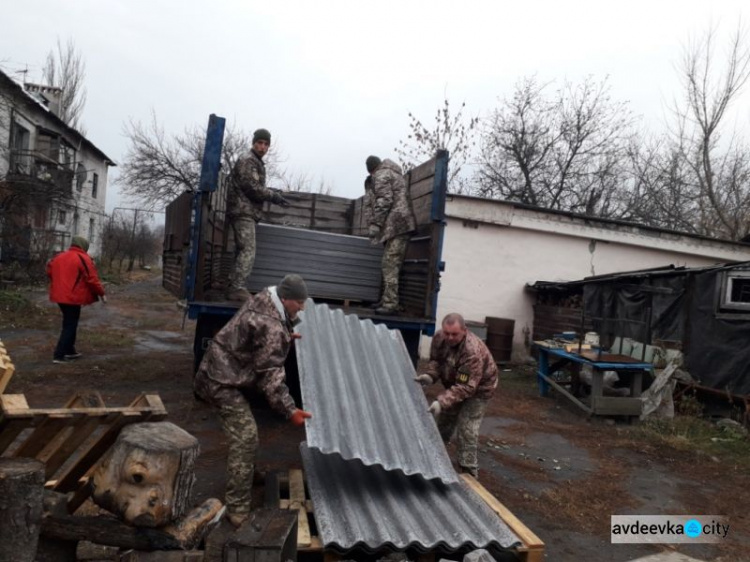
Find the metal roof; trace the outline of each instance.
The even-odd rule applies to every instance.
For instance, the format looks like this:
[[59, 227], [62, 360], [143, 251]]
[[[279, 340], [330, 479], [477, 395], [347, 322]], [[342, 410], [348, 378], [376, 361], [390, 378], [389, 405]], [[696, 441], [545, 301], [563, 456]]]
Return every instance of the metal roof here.
[[303, 443], [300, 447], [305, 472], [315, 511], [315, 519], [319, 535], [327, 548], [343, 552], [357, 547], [374, 552], [385, 548], [399, 550], [413, 548], [423, 552], [437, 548], [456, 550], [466, 547], [477, 548], [510, 548], [519, 544], [519, 539], [495, 513], [462, 481], [452, 484], [445, 484], [437, 480], [426, 480], [420, 477], [409, 477], [398, 471], [387, 471], [380, 467], [367, 467], [357, 461], [345, 461], [338, 455], [327, 455], [308, 447]]
[[458, 478], [452, 466], [420, 385], [414, 381], [415, 372], [404, 343], [399, 332], [329, 307], [308, 301], [306, 309], [300, 316], [302, 321], [297, 328], [302, 337], [296, 350], [304, 405], [314, 415], [306, 424], [308, 445], [325, 453], [337, 453], [346, 459], [359, 459], [366, 465], [379, 465], [388, 470], [399, 470], [408, 475], [420, 475], [428, 479], [439, 479], [445, 482], [457, 482]]
[[745, 262], [723, 263], [706, 266], [692, 267], [669, 265], [647, 269], [611, 273], [586, 277], [580, 280], [568, 281], [537, 281], [533, 284], [527, 284], [526, 288], [531, 291], [546, 290], [567, 290], [595, 283], [606, 283], [619, 280], [640, 279], [686, 275], [693, 275], [707, 272], [747, 268], [750, 264], [750, 260]]

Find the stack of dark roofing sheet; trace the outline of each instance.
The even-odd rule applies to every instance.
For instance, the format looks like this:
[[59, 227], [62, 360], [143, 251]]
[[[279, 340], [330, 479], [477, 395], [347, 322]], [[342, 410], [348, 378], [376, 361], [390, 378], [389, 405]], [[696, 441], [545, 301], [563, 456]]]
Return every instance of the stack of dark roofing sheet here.
[[410, 547], [421, 552], [440, 548], [455, 550], [466, 548], [510, 547], [519, 544], [518, 538], [505, 524], [464, 482], [447, 484], [440, 481], [408, 476], [399, 471], [387, 471], [379, 466], [367, 466], [357, 461], [346, 461], [338, 455], [324, 454], [303, 444], [301, 449], [304, 466], [314, 507], [317, 527], [324, 544], [334, 550], [345, 551], [357, 548], [374, 552], [384, 548], [404, 550]]
[[384, 548], [430, 550], [439, 547], [455, 550], [465, 547], [512, 547], [519, 540], [496, 515], [455, 474], [420, 386], [414, 380], [415, 373], [400, 333], [330, 308], [309, 301], [298, 330], [302, 337], [296, 349], [304, 404], [314, 415], [307, 423], [308, 442], [302, 446], [302, 455], [321, 539], [327, 547], [343, 551], [355, 548], [376, 551]]
[[247, 284], [250, 291], [255, 292], [276, 284], [291, 270], [305, 278], [310, 296], [316, 298], [333, 298], [375, 302], [379, 296], [381, 281], [381, 264], [383, 249], [381, 245], [373, 246], [367, 238], [292, 227], [260, 223], [256, 229], [256, 256], [252, 272]]

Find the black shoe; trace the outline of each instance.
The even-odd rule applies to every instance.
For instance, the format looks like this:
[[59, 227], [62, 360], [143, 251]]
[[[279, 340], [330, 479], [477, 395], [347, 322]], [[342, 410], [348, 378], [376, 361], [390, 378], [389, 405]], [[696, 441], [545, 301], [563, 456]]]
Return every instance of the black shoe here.
[[82, 357], [82, 354], [80, 353], [75, 352], [71, 354], [65, 354], [64, 358], [66, 359], [64, 360], [73, 360], [78, 359]]
[[53, 364], [64, 364], [69, 362], [69, 360], [65, 358], [53, 358]]

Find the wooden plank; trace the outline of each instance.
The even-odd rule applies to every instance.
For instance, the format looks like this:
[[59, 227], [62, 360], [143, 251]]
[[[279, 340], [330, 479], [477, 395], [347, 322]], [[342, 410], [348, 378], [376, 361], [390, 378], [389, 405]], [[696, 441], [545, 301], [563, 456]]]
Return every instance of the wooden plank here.
[[104, 432], [96, 441], [91, 443], [80, 452], [78, 459], [74, 462], [60, 475], [54, 488], [56, 491], [67, 492], [76, 490], [79, 479], [85, 475], [115, 441], [120, 430], [125, 424], [143, 420], [143, 416], [137, 412], [120, 413]]
[[323, 550], [324, 546], [322, 542], [318, 536], [311, 536], [311, 541], [308, 546], [300, 547], [298, 544], [298, 551], [303, 552], [319, 552]]
[[[526, 549], [543, 552], [544, 546], [543, 541], [524, 524], [506, 507], [475, 479], [469, 474], [464, 473], [460, 475], [466, 483], [508, 526], [518, 537], [521, 541]], [[526, 558], [530, 562], [533, 558]]]
[[425, 178], [430, 176], [434, 176], [435, 172], [436, 163], [436, 159], [434, 157], [428, 161], [423, 163], [410, 171], [408, 177], [411, 184], [416, 183]]
[[264, 506], [270, 508], [280, 508], [280, 491], [279, 472], [273, 471], [266, 474], [264, 482]]
[[428, 194], [432, 194], [434, 187], [434, 175], [429, 177], [425, 178], [418, 182], [412, 184], [409, 189], [410, 197], [413, 200], [417, 199]]
[[[299, 502], [286, 499], [281, 499], [277, 501], [277, 505], [268, 507], [276, 507], [282, 509], [297, 509], [299, 506]], [[306, 499], [303, 504], [302, 504], [308, 513], [313, 513], [314, 511], [312, 500]]]
[[[51, 478], [79, 447], [102, 425], [102, 421], [98, 418], [84, 418], [72, 428], [65, 439], [58, 444], [52, 444], [39, 455], [38, 459], [45, 463], [45, 471], [47, 479]], [[113, 419], [118, 415], [116, 414], [110, 419]]]
[[625, 397], [595, 396], [591, 395], [593, 414], [600, 415], [611, 415], [634, 416], [640, 416], [642, 409], [642, 402], [639, 398]]
[[18, 457], [35, 458], [44, 448], [47, 444], [58, 436], [58, 434], [71, 425], [71, 420], [74, 419], [70, 414], [63, 416], [51, 416], [43, 420], [16, 450], [14, 451], [13, 456]]
[[24, 409], [28, 409], [28, 404], [24, 395], [22, 394], [8, 394], [4, 395], [0, 395], [0, 409], [4, 418], [7, 410]]
[[432, 221], [432, 196], [427, 195], [414, 200], [413, 201], [413, 209], [415, 218], [418, 225], [423, 225]]
[[289, 475], [290, 509], [298, 510], [298, 538], [297, 542], [299, 547], [305, 547], [311, 545], [311, 538], [310, 529], [305, 502], [305, 493], [303, 473], [301, 469], [290, 469]]
[[25, 429], [32, 426], [32, 420], [6, 420], [0, 427], [0, 454], [2, 454], [16, 439], [21, 433]]
[[15, 368], [12, 362], [10, 362], [10, 358], [6, 355], [6, 356], [0, 358], [0, 394], [4, 393], [14, 373]]
[[544, 380], [559, 392], [573, 402], [573, 404], [584, 410], [587, 414], [591, 415], [594, 411], [579, 400], [555, 381], [549, 377], [542, 374], [538, 372], [538, 376], [542, 377]]

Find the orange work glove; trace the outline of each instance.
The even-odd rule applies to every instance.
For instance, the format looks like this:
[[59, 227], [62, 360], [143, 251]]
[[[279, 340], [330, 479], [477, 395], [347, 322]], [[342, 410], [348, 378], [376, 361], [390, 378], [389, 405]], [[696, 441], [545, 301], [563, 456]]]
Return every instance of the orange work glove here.
[[299, 409], [295, 409], [291, 417], [290, 416], [290, 421], [296, 426], [304, 426], [304, 420], [312, 417], [312, 414], [303, 410]]

